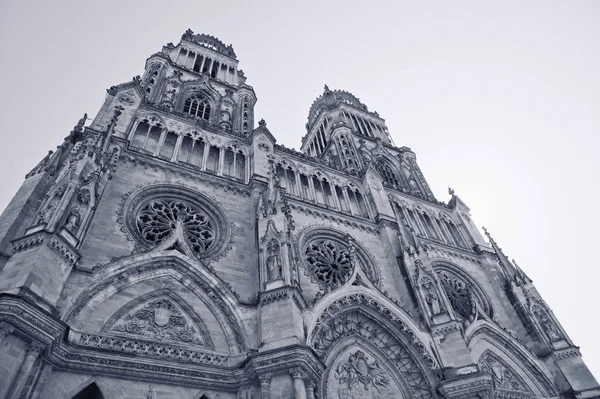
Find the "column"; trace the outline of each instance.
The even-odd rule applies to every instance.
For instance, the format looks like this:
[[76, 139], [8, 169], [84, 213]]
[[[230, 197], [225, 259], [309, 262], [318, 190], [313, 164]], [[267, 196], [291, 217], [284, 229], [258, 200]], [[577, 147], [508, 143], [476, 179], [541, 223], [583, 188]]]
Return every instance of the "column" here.
[[204, 142], [204, 150], [201, 168], [203, 171], [206, 170], [206, 166], [209, 152], [210, 146], [211, 145], [207, 142]]
[[262, 376], [264, 377], [259, 377], [260, 379], [261, 395], [261, 399], [270, 399], [270, 387], [271, 379], [268, 377], [266, 377]]
[[352, 215], [353, 213], [351, 203], [348, 192], [347, 191], [347, 187], [343, 187], [342, 190], [344, 198], [345, 199], [348, 211], [348, 213]]
[[1, 322], [0, 325], [0, 344], [14, 331], [14, 327], [6, 322]]
[[315, 190], [312, 176], [308, 175], [310, 176], [307, 176], [310, 190], [311, 191], [312, 201], [315, 203], [317, 203], [317, 199]]
[[30, 399], [39, 399], [41, 394], [44, 389], [49, 376], [50, 376], [54, 366], [48, 363], [44, 362], [42, 364], [42, 369], [36, 383], [31, 394]]
[[214, 61], [215, 60], [211, 59], [208, 70], [208, 75], [211, 76], [212, 70], [213, 65]]
[[306, 397], [308, 398], [306, 399], [315, 399], [315, 393], [316, 385], [312, 380], [308, 380], [306, 384], [307, 389], [306, 393], [307, 393]]
[[36, 359], [44, 348], [44, 344], [33, 342], [30, 347], [18, 373], [14, 382], [12, 392], [9, 398], [14, 399], [20, 398], [23, 389], [31, 372]]
[[[183, 137], [183, 135], [178, 135], [177, 141], [175, 146], [171, 160], [171, 162], [176, 162], [180, 148], [182, 143]], [[191, 150], [190, 153], [191, 155]]]
[[293, 381], [294, 399], [307, 399], [305, 384], [303, 378], [302, 379], [303, 374], [300, 369], [291, 369], [290, 372]]
[[453, 245], [458, 246], [458, 243], [457, 243], [449, 230], [448, 226], [447, 226], [445, 221], [442, 219], [441, 223], [442, 229], [446, 232], [446, 236], [447, 236], [449, 241], [449, 245]]
[[155, 151], [154, 156], [156, 157], [159, 155], [162, 148], [164, 144], [165, 139], [168, 132], [166, 128], [163, 128], [161, 131], [161, 135], [158, 142], [157, 147]]
[[342, 208], [339, 202], [339, 201], [336, 190], [337, 186], [330, 182], [329, 183], [330, 189], [332, 194], [333, 204], [333, 205], [338, 211], [342, 211]]
[[198, 72], [202, 73], [204, 65], [205, 65], [206, 59], [208, 57], [204, 56], [202, 62], [200, 66], [200, 71]]
[[224, 160], [225, 148], [220, 148], [219, 151], [219, 163], [217, 173], [217, 175], [222, 176], [223, 174]]

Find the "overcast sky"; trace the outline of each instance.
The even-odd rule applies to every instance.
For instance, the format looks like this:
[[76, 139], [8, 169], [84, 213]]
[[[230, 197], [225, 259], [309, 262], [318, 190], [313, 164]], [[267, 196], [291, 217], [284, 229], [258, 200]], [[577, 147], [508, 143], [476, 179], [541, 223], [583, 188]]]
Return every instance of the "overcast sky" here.
[[285, 146], [299, 148], [310, 105], [328, 83], [330, 88], [349, 90], [384, 118], [396, 144], [413, 148], [423, 172], [438, 199], [448, 201], [448, 185], [470, 206], [475, 223], [486, 226], [508, 256], [513, 257], [531, 278], [576, 344], [581, 346], [584, 360], [596, 376], [600, 376], [598, 255], [600, 217], [595, 202], [598, 197], [600, 114], [600, 1], [413, 2], [289, 1], [104, 1], [100, 2], [4, 0], [0, 2], [0, 68], [1, 105], [0, 208], [4, 208], [22, 182], [25, 174], [50, 150], [58, 146], [84, 112], [95, 116], [109, 87], [142, 74], [145, 60], [168, 42], [176, 43], [187, 28], [215, 36], [233, 45], [250, 84], [258, 96], [255, 119], [264, 118], [275, 137]]

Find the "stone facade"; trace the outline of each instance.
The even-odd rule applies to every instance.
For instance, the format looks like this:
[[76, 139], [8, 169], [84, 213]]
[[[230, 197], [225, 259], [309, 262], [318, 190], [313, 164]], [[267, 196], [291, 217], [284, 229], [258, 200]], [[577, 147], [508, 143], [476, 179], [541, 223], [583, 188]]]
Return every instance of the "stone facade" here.
[[300, 152], [277, 144], [264, 121], [254, 122], [255, 93], [240, 69], [233, 48], [210, 36], [186, 31], [178, 45], [170, 43], [147, 60], [144, 75], [110, 88], [104, 104], [88, 127], [84, 116], [56, 151], [48, 154], [30, 173], [0, 220], [0, 398], [187, 398], [191, 399], [508, 398], [599, 397], [600, 387], [582, 361], [581, 354], [519, 266], [508, 260], [486, 230], [487, 241], [473, 223], [467, 205], [451, 190], [448, 204], [435, 199], [410, 148], [393, 146], [384, 120], [348, 92], [326, 88], [311, 106]]

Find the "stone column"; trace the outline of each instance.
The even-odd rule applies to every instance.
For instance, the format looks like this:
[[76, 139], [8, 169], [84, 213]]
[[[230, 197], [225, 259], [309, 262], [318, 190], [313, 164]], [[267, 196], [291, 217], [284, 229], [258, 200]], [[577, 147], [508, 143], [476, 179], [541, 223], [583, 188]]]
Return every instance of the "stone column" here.
[[260, 377], [261, 395], [261, 399], [270, 399], [270, 386], [271, 380], [270, 378], [265, 376], [266, 377]]
[[41, 394], [44, 389], [49, 376], [52, 373], [53, 367], [51, 364], [43, 362], [42, 369], [39, 377], [34, 387], [33, 386], [33, 391], [29, 399], [39, 399]]
[[20, 397], [23, 389], [31, 372], [36, 359], [44, 348], [44, 344], [33, 342], [30, 347], [13, 384], [12, 394], [8, 398], [15, 399], [21, 398]]
[[290, 372], [293, 381], [294, 399], [307, 399], [306, 387], [303, 378], [303, 372], [299, 369], [291, 369]]
[[306, 391], [306, 395], [307, 399], [315, 399], [315, 393], [316, 385], [313, 380], [308, 380], [306, 383], [307, 389]]
[[0, 325], [0, 344], [14, 331], [14, 327], [6, 322], [1, 322]]

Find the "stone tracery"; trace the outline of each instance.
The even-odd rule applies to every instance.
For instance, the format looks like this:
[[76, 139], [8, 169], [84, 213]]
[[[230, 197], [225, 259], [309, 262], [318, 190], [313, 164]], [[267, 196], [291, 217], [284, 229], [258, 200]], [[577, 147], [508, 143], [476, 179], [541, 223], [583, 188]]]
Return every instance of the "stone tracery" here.
[[194, 252], [201, 254], [207, 250], [214, 244], [216, 235], [214, 223], [207, 214], [203, 210], [184, 201], [171, 199], [157, 199], [149, 202], [141, 208], [137, 216], [137, 227], [139, 232], [146, 241], [154, 245], [158, 244], [171, 235], [180, 222], [185, 233], [185, 236]]

